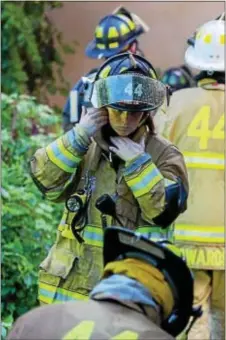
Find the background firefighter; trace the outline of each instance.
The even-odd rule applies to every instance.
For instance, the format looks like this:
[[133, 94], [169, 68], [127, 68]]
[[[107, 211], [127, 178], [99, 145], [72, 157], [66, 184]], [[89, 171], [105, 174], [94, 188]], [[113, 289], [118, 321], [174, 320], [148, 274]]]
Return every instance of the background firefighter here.
[[[138, 54], [143, 55], [138, 46], [138, 42], [137, 38], [149, 30], [148, 26], [136, 15], [130, 12], [125, 8], [121, 6], [111, 14], [106, 16], [100, 20], [95, 30], [95, 34], [94, 39], [87, 46], [85, 52], [88, 57], [96, 59], [106, 59], [119, 53], [130, 51]], [[63, 127], [64, 131], [67, 131], [73, 127], [73, 125], [79, 121], [81, 115], [84, 98], [83, 99], [84, 91], [84, 87], [83, 76], [73, 87], [67, 100], [63, 110]], [[98, 67], [89, 71], [85, 76], [91, 79], [95, 76], [98, 69]]]
[[225, 241], [224, 236], [224, 130], [225, 71], [224, 60], [225, 38], [225, 19], [224, 14], [216, 19], [206, 23], [199, 28], [193, 37], [188, 40], [189, 46], [185, 54], [185, 61], [191, 67], [202, 71], [196, 76], [197, 88], [179, 90], [173, 94], [170, 106], [166, 115], [167, 119], [165, 127], [159, 126], [163, 131], [163, 135], [175, 144], [184, 154], [189, 175], [190, 193], [188, 201], [188, 211], [177, 219], [175, 227], [175, 243], [180, 245], [190, 267], [194, 269], [195, 281], [195, 298], [194, 303], [203, 305], [204, 312], [203, 316], [197, 323], [190, 334], [190, 339], [225, 339], [225, 287], [224, 254]]
[[193, 294], [193, 279], [189, 270], [176, 247], [167, 242], [155, 243], [140, 235], [123, 228], [111, 227], [106, 229], [104, 237], [104, 272], [102, 278], [91, 292], [89, 301], [71, 302], [61, 304], [39, 307], [19, 318], [8, 336], [8, 340], [17, 339], [46, 339], [123, 339], [172, 339], [183, 331], [187, 332], [191, 326], [189, 322], [191, 314], [193, 323], [200, 314], [202, 310], [192, 308]]

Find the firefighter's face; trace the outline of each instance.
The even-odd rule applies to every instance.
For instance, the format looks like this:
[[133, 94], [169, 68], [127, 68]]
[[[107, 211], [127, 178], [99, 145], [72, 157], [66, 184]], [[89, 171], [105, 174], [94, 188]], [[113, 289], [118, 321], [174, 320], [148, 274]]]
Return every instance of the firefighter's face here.
[[143, 112], [136, 112], [118, 111], [112, 108], [108, 108], [109, 120], [109, 122], [114, 131], [120, 136], [125, 137], [129, 135], [135, 131], [138, 127], [141, 120], [143, 116]]

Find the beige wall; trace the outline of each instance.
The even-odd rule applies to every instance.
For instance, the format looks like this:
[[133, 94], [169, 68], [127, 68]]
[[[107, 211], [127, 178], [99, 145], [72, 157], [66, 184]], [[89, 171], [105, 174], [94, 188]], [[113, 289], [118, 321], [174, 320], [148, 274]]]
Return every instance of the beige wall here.
[[[66, 56], [66, 62], [64, 74], [72, 86], [83, 74], [102, 62], [87, 58], [84, 54], [84, 50], [88, 42], [92, 40], [95, 28], [101, 17], [106, 15], [120, 5], [124, 6], [141, 17], [150, 27], [150, 31], [145, 35], [140, 38], [140, 47], [144, 51], [145, 55], [152, 63], [155, 67], [166, 68], [170, 66], [176, 66], [183, 63], [183, 57], [186, 46], [186, 39], [195, 32], [196, 27], [203, 23], [216, 17], [224, 11], [224, 2], [191, 2], [187, 1], [183, 2], [140, 2], [136, 1], [128, 2], [65, 2], [63, 8], [53, 10], [47, 14], [64, 35], [65, 40], [68, 42], [75, 40], [79, 43], [76, 54], [72, 55]], [[63, 106], [66, 98], [59, 96], [50, 97], [50, 103]]]

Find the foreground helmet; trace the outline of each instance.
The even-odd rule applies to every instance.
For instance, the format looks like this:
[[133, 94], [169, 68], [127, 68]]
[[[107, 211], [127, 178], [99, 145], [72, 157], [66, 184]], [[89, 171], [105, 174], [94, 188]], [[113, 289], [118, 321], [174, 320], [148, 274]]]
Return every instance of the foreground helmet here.
[[91, 99], [94, 108], [98, 108], [108, 106], [120, 111], [151, 111], [155, 110], [162, 105], [166, 97], [168, 89], [162, 82], [158, 80], [156, 72], [152, 65], [144, 58], [132, 53], [128, 52], [116, 55], [107, 60], [100, 68], [95, 77]]
[[[136, 16], [125, 9], [120, 7], [115, 13], [104, 17], [99, 23], [95, 31], [95, 36], [94, 40], [89, 43], [85, 51], [86, 55], [91, 58], [108, 58], [114, 55], [129, 49], [133, 43], [137, 43], [136, 42], [137, 37], [144, 33], [148, 30], [147, 26]], [[135, 44], [132, 52], [135, 52], [136, 47]], [[136, 18], [137, 20], [133, 19]]]
[[140, 234], [136, 233], [124, 228], [114, 227], [105, 228], [104, 241], [104, 265], [110, 262], [127, 258], [135, 258], [140, 259], [150, 264], [160, 270], [171, 288], [174, 298], [174, 307], [169, 317], [161, 323], [161, 327], [170, 334], [175, 337], [183, 331], [189, 323], [190, 316], [193, 316], [193, 320], [200, 316], [202, 312], [200, 308], [195, 309], [192, 307], [193, 299], [193, 292], [194, 288], [193, 277], [185, 262], [180, 256], [180, 250], [173, 245], [163, 241], [158, 243], [152, 241]]
[[195, 82], [193, 76], [191, 72], [187, 67], [183, 65], [184, 66], [179, 67], [171, 68], [165, 71], [161, 79], [162, 82], [170, 86], [172, 91], [176, 91], [185, 88], [189, 88], [195, 86]]
[[206, 23], [199, 28], [196, 32], [194, 37], [188, 39], [188, 44], [190, 45], [185, 53], [185, 61], [189, 66], [200, 70], [214, 72], [214, 71], [223, 72], [225, 68], [224, 67], [224, 60], [225, 38], [225, 22], [222, 15], [217, 20], [213, 20]]

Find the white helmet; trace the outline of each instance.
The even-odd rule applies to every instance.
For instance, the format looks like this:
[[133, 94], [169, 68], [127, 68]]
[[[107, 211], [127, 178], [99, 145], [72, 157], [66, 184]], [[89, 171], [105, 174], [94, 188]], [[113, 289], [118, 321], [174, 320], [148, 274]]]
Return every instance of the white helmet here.
[[225, 22], [226, 21], [222, 20], [223, 15], [217, 20], [209, 21], [203, 25], [196, 31], [195, 38], [193, 46], [189, 46], [185, 53], [185, 61], [189, 66], [200, 70], [207, 71], [224, 71], [224, 59], [225, 37]]

